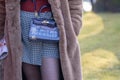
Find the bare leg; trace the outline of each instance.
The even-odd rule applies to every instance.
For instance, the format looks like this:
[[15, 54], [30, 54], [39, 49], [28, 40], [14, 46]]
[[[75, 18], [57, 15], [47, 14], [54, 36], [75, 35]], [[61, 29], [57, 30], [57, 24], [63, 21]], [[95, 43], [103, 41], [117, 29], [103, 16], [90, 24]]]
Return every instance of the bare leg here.
[[55, 58], [43, 57], [42, 62], [41, 70], [42, 80], [59, 80], [60, 76], [60, 70], [59, 59]]
[[22, 68], [23, 66], [23, 72], [27, 80], [41, 80], [40, 66], [30, 65], [32, 64], [23, 63]]

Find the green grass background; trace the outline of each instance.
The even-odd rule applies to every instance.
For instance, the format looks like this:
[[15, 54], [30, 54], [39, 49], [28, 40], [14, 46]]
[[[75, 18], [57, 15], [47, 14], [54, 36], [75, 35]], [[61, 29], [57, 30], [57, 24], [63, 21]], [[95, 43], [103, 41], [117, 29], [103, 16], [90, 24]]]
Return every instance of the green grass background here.
[[120, 80], [120, 13], [101, 13], [97, 14], [92, 12], [88, 13], [84, 13], [83, 18], [83, 27], [79, 36], [78, 37], [81, 48], [82, 61], [83, 79], [84, 80]]

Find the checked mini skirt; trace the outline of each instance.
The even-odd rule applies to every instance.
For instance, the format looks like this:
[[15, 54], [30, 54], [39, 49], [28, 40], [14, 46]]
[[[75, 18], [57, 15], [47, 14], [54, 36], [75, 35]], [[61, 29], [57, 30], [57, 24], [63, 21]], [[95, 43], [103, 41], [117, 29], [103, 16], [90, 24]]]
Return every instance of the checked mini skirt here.
[[[21, 10], [20, 16], [21, 20], [21, 29], [22, 29], [21, 31], [22, 35], [21, 33], [22, 37], [23, 49], [22, 62], [28, 63], [29, 64], [38, 65], [42, 65], [42, 58], [44, 57], [48, 58], [47, 57], [55, 58], [59, 58], [59, 47], [58, 43], [50, 43], [39, 41], [33, 41], [35, 42], [30, 41], [28, 37], [30, 26], [31, 18], [34, 18], [34, 12], [30, 12], [24, 11]], [[44, 13], [40, 13], [41, 18], [45, 18], [47, 19], [52, 18], [52, 12], [46, 12]]]

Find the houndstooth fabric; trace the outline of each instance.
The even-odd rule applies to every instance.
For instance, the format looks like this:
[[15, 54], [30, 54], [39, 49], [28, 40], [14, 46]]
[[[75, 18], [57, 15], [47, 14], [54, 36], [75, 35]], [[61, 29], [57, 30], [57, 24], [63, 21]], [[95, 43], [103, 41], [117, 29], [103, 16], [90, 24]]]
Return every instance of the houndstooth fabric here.
[[[31, 12], [21, 11], [20, 18], [21, 16], [21, 22], [22, 32], [21, 36], [22, 34], [23, 49], [23, 53], [22, 60], [23, 62], [35, 65], [42, 65], [42, 57], [48, 57], [59, 58], [59, 56], [58, 43], [50, 43], [38, 41], [33, 42], [28, 39], [29, 30], [30, 26], [31, 18], [34, 18], [34, 12]], [[40, 17], [42, 18], [46, 18], [47, 19], [52, 18], [52, 14], [51, 12], [47, 12], [45, 13], [40, 13]]]

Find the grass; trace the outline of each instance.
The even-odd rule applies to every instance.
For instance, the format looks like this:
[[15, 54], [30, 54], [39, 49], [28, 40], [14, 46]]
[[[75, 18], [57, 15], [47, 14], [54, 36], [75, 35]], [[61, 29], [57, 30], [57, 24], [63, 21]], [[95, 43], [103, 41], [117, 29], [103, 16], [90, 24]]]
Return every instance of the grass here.
[[120, 80], [120, 42], [119, 44], [120, 40], [120, 13], [101, 13], [97, 14], [90, 12], [92, 13], [85, 13], [83, 19], [83, 27], [79, 36], [78, 37], [81, 48], [82, 58], [83, 76], [83, 80]]

